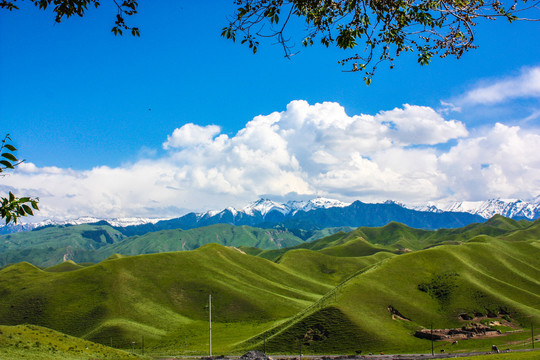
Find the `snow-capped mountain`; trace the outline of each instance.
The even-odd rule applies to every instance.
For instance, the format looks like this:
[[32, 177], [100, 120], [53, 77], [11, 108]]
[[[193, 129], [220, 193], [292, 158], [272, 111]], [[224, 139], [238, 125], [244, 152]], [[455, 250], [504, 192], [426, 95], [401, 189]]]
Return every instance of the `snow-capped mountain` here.
[[534, 199], [529, 201], [517, 199], [494, 199], [483, 201], [446, 202], [436, 203], [429, 203], [422, 205], [408, 208], [420, 211], [437, 212], [465, 212], [481, 216], [486, 219], [488, 219], [497, 214], [514, 219], [527, 219], [531, 220], [540, 218], [540, 195]]
[[93, 217], [79, 217], [81, 218], [61, 220], [48, 219], [32, 223], [21, 223], [15, 224], [11, 223], [0, 227], [0, 234], [6, 234], [24, 231], [29, 231], [41, 227], [55, 225], [77, 225], [95, 223], [101, 221], [105, 221], [111, 225], [117, 227], [135, 226], [147, 224], [154, 224], [162, 220], [167, 220], [165, 219], [154, 219], [137, 217], [121, 218], [113, 218], [105, 219]]
[[285, 203], [281, 203], [268, 199], [262, 198], [255, 201], [240, 209], [229, 207], [219, 211], [213, 210], [197, 214], [198, 219], [208, 218], [216, 216], [222, 217], [228, 215], [232, 215], [233, 217], [244, 216], [252, 216], [265, 218], [270, 212], [276, 212], [286, 216], [293, 215], [300, 211], [305, 211], [305, 212], [316, 209], [338, 207], [345, 207], [350, 205], [350, 203], [345, 203], [337, 200], [318, 197], [308, 201], [292, 200]]
[[308, 211], [321, 208], [342, 207], [350, 206], [350, 203], [345, 203], [337, 200], [319, 197], [317, 198], [306, 201], [293, 200], [283, 204], [267, 199], [260, 199], [237, 211], [250, 215], [259, 214], [264, 216], [273, 211], [277, 211], [285, 215], [295, 214], [299, 211]]
[[221, 210], [198, 213], [190, 213], [174, 219], [123, 218], [109, 219], [101, 219], [93, 217], [85, 217], [61, 221], [47, 220], [37, 223], [0, 226], [0, 234], [31, 230], [35, 228], [50, 225], [74, 225], [104, 221], [118, 228], [122, 228], [126, 235], [141, 235], [148, 232], [172, 229], [189, 229], [221, 223], [262, 227], [284, 226], [288, 228], [306, 228], [352, 226], [382, 226], [391, 221], [398, 221], [413, 227], [431, 229], [446, 227], [459, 227], [475, 222], [481, 222], [497, 214], [514, 219], [540, 219], [540, 196], [530, 201], [511, 199], [496, 199], [485, 201], [477, 201], [428, 203], [418, 206], [410, 206], [390, 200], [383, 203], [371, 204], [359, 202], [347, 203], [336, 200], [319, 197], [308, 201], [291, 201], [281, 203], [267, 199], [260, 199], [240, 209], [229, 207]]

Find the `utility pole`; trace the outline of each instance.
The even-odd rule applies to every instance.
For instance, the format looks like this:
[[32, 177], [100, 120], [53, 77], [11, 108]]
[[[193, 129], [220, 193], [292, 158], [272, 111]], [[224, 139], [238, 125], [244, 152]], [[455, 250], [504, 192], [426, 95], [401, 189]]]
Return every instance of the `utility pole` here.
[[434, 356], [434, 347], [433, 330], [433, 323], [431, 323], [431, 348], [432, 356]]
[[532, 349], [535, 349], [534, 340], [534, 325], [531, 321], [531, 337], [532, 345]]
[[211, 302], [212, 298], [210, 293], [209, 298], [209, 355], [211, 358], [212, 354], [212, 313], [211, 309], [212, 307]]

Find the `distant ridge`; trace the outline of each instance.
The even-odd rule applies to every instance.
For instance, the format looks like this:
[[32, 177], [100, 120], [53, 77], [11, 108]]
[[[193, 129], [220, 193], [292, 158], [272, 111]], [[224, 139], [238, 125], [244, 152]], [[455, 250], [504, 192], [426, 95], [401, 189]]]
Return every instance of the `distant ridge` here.
[[540, 196], [535, 197], [537, 198], [528, 201], [517, 199], [500, 199], [500, 198], [483, 201], [444, 202], [439, 204], [435, 203], [429, 203], [411, 208], [419, 211], [442, 212], [465, 212], [481, 216], [488, 219], [496, 215], [501, 215], [511, 219], [520, 220], [524, 219], [533, 220], [540, 218]]
[[[178, 218], [167, 220], [145, 219], [141, 218], [121, 219], [100, 219], [87, 217], [74, 220], [61, 222], [60, 225], [77, 225], [85, 223], [100, 223], [104, 221], [127, 236], [139, 235], [162, 230], [183, 229], [185, 230], [222, 223], [239, 226], [244, 225], [266, 228], [280, 228], [310, 230], [317, 230], [329, 227], [335, 227], [348, 226], [352, 227], [367, 226], [382, 226], [392, 221], [397, 221], [412, 227], [430, 229], [462, 227], [471, 223], [486, 221], [481, 216], [467, 213], [419, 211], [407, 208], [400, 204], [390, 201], [380, 204], [372, 204], [356, 201], [350, 204], [335, 200], [324, 198], [316, 198], [308, 201], [290, 201], [284, 204], [267, 199], [260, 199], [241, 209], [235, 209], [230, 207], [220, 211], [210, 211], [202, 213], [190, 213]], [[0, 234], [29, 230], [38, 228], [37, 224], [35, 227], [17, 228], [0, 227]], [[49, 221], [38, 225], [55, 226], [55, 222]]]
[[[431, 202], [413, 206], [389, 200], [383, 203], [365, 203], [358, 201], [347, 203], [337, 200], [320, 197], [305, 201], [294, 200], [283, 203], [263, 198], [257, 200], [240, 209], [229, 207], [222, 210], [215, 210], [199, 213], [193, 212], [174, 219], [154, 219], [136, 217], [126, 218], [103, 219], [92, 217], [84, 217], [62, 221], [48, 220], [33, 224], [23, 224], [0, 226], [0, 235], [31, 230], [50, 225], [75, 225], [105, 221], [128, 236], [163, 230], [179, 229], [189, 229], [221, 223], [236, 225], [246, 225], [266, 228], [281, 227], [292, 229], [319, 229], [327, 227], [349, 226], [353, 227], [366, 226], [382, 226], [392, 221], [397, 221], [412, 227], [430, 229], [461, 227], [474, 222], [482, 222], [497, 214], [516, 220], [532, 220], [540, 218], [540, 196], [528, 201], [516, 199], [494, 199], [483, 201], [445, 202]], [[323, 219], [324, 225], [319, 223]]]
[[147, 224], [136, 226], [129, 226], [118, 230], [129, 236], [164, 230], [181, 229], [185, 230], [222, 223], [239, 226], [244, 225], [265, 228], [287, 229], [293, 232], [298, 229], [297, 235], [303, 237], [301, 231], [311, 231], [334, 227], [383, 226], [393, 221], [399, 222], [411, 227], [426, 229], [455, 228], [486, 221], [483, 217], [469, 213], [420, 211], [406, 208], [402, 205], [392, 202], [387, 202], [380, 204], [371, 204], [358, 201], [348, 204], [333, 200], [320, 198], [306, 202], [289, 202], [285, 204], [280, 204], [267, 199], [261, 199], [240, 210], [228, 208], [218, 212], [212, 211], [202, 213], [190, 213], [175, 219], [159, 221], [154, 224]]

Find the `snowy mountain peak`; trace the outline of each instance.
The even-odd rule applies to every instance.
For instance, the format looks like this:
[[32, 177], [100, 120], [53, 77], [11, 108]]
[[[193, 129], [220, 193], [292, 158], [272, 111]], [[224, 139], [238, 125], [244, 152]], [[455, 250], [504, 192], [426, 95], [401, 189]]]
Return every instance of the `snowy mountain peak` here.
[[440, 212], [444, 211], [453, 212], [465, 212], [481, 216], [488, 219], [497, 214], [510, 218], [519, 219], [535, 219], [540, 217], [540, 202], [537, 201], [540, 197], [538, 197], [530, 201], [526, 201], [519, 199], [503, 199], [499, 198], [482, 201], [443, 202], [437, 203], [430, 202], [423, 205], [410, 207], [415, 210], [421, 211]]
[[311, 204], [315, 207], [321, 208], [340, 207], [345, 207], [350, 205], [350, 203], [345, 203], [338, 200], [325, 198], [323, 197], [318, 197], [307, 202]]
[[253, 215], [257, 212], [264, 216], [272, 211], [278, 211], [284, 214], [288, 214], [290, 211], [287, 205], [281, 204], [271, 200], [262, 198], [254, 202], [253, 202], [242, 209], [241, 212], [249, 215]]
[[392, 200], [387, 200], [382, 203], [384, 204], [393, 205], [391, 204], [397, 205], [402, 207], [406, 207], [406, 205], [404, 203]]
[[293, 214], [299, 211], [308, 211], [320, 208], [343, 207], [351, 205], [337, 200], [320, 197], [308, 201], [298, 200], [292, 200], [285, 203], [281, 203], [265, 198], [261, 198], [238, 210], [230, 207], [220, 211], [209, 211], [202, 214], [198, 214], [199, 217], [206, 216], [213, 216], [227, 210], [231, 212], [235, 216], [240, 213], [241, 213], [251, 216], [261, 215], [260, 216], [264, 217], [272, 211], [276, 211], [286, 216]]
[[120, 227], [135, 226], [150, 223], [154, 224], [162, 220], [168, 220], [165, 218], [145, 218], [139, 217], [117, 218], [99, 218], [87, 216], [73, 219], [66, 219], [62, 220], [54, 219], [47, 219], [35, 222], [22, 223], [16, 224], [11, 224], [0, 226], [0, 234], [4, 234], [13, 233], [21, 231], [28, 231], [45, 226], [64, 225], [75, 225], [90, 224], [105, 221], [113, 227]]

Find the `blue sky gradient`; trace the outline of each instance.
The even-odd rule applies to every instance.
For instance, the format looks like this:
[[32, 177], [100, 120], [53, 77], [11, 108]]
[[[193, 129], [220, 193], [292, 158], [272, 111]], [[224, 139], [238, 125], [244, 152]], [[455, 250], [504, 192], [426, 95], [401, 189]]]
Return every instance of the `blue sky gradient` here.
[[[540, 97], [535, 87], [495, 102], [483, 103], [466, 98], [469, 92], [525, 77], [540, 66], [540, 23], [527, 22], [483, 21], [476, 28], [476, 41], [479, 48], [471, 51], [458, 60], [434, 58], [429, 66], [418, 66], [415, 55], [405, 54], [398, 59], [394, 70], [382, 63], [369, 87], [364, 84], [361, 74], [343, 72], [337, 61], [349, 54], [341, 50], [319, 46], [300, 48], [301, 37], [293, 28], [290, 35], [300, 52], [290, 60], [284, 58], [281, 48], [270, 41], [262, 44], [256, 56], [246, 47], [221, 38], [220, 33], [234, 9], [232, 1], [176, 2], [153, 1], [140, 3], [139, 14], [127, 20], [141, 29], [141, 38], [116, 37], [110, 32], [116, 9], [105, 0], [99, 9], [89, 9], [84, 18], [70, 18], [57, 25], [50, 11], [40, 11], [30, 4], [21, 2], [19, 11], [0, 11], [0, 121], [2, 133], [10, 133], [21, 156], [38, 169], [54, 167], [61, 171], [86, 172], [98, 167], [121, 169], [143, 162], [159, 162], [174, 156], [162, 146], [175, 130], [189, 123], [199, 126], [218, 125], [220, 133], [232, 138], [257, 116], [285, 111], [290, 101], [305, 100], [309, 104], [332, 102], [340, 104], [349, 116], [365, 114], [373, 115], [409, 104], [434, 109], [447, 121], [456, 120], [465, 126], [470, 137], [488, 134], [497, 122], [519, 128], [518, 140], [540, 133]], [[218, 208], [233, 199], [239, 204], [263, 194], [272, 194], [272, 188], [253, 190], [226, 190], [197, 204], [181, 195], [173, 212], [187, 209]], [[47, 212], [43, 189], [15, 177], [2, 181], [5, 188], [40, 193], [45, 214], [57, 216], [99, 214], [94, 208], [57, 204]], [[317, 186], [305, 179], [309, 184], [304, 195], [327, 195], [346, 200], [362, 197], [362, 191]], [[419, 141], [400, 147], [426, 149], [440, 154], [456, 146], [463, 137], [463, 133], [442, 141], [426, 144]], [[477, 196], [537, 196], [540, 192], [540, 183], [519, 184], [521, 190], [495, 191]], [[440, 190], [417, 201], [471, 196], [472, 191], [455, 190]], [[127, 205], [123, 201], [102, 216], [149, 215], [150, 211], [124, 210]], [[393, 191], [383, 192], [366, 189], [366, 200], [374, 200], [395, 197], [399, 201], [400, 187]], [[157, 216], [172, 214], [157, 209], [171, 209], [172, 204], [155, 204], [154, 210]], [[440, 101], [459, 107], [461, 111], [452, 111]], [[539, 161], [526, 165], [538, 171]], [[52, 198], [54, 186], [44, 185]], [[366, 153], [361, 156], [371, 160], [378, 156]], [[310, 170], [295, 169], [298, 173], [311, 174]], [[401, 200], [414, 201], [413, 194]], [[180, 161], [176, 166], [186, 168], [186, 163]], [[287, 194], [274, 190], [275, 196]], [[82, 190], [77, 196], [90, 195]]]

